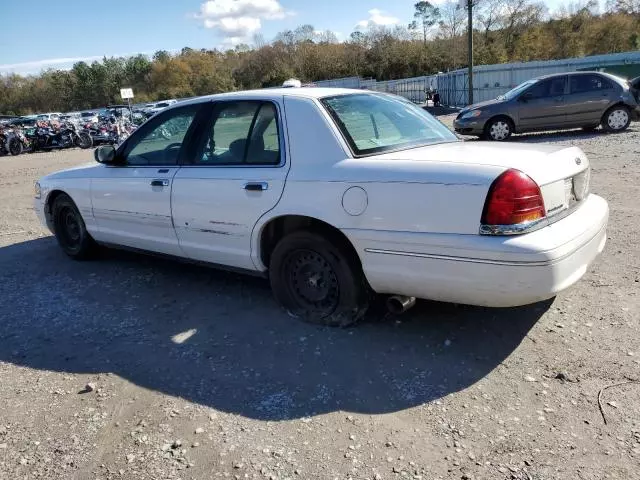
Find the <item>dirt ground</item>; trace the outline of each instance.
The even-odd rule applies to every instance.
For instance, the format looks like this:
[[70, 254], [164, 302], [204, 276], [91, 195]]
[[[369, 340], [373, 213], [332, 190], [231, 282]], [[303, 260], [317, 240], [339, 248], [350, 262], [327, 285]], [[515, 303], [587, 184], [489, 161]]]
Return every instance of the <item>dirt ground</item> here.
[[593, 162], [592, 191], [610, 201], [611, 213], [606, 250], [580, 283], [551, 302], [518, 309], [493, 310], [423, 302], [402, 317], [390, 318], [375, 309], [362, 324], [350, 329], [319, 328], [290, 319], [276, 304], [264, 280], [122, 252], [107, 252], [97, 261], [82, 263], [68, 260], [32, 212], [33, 182], [42, 175], [91, 160], [91, 152], [78, 150], [0, 158], [0, 479], [340, 479], [638, 479], [640, 474], [640, 384], [628, 383], [603, 390], [600, 401], [608, 424], [604, 424], [597, 396], [604, 387], [640, 379], [640, 123], [621, 135], [576, 132], [521, 136], [516, 140], [579, 145]]

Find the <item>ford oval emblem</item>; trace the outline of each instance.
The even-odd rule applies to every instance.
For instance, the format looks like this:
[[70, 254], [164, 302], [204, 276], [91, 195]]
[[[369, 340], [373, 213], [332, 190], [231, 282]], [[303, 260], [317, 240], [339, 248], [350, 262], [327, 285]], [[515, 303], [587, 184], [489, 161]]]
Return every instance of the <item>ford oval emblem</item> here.
[[575, 158], [575, 163], [578, 165], [580, 165], [582, 162], [580, 158]]

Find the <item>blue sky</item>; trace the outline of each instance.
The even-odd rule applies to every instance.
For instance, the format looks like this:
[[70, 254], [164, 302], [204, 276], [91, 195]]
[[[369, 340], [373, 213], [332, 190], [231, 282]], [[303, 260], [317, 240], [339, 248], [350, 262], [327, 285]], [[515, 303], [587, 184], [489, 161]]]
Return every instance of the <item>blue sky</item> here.
[[[412, 19], [414, 0], [177, 0], [109, 0], [105, 2], [80, 0], [68, 0], [53, 2], [49, 0], [31, 0], [25, 2], [7, 1], [1, 6], [2, 18], [0, 33], [0, 72], [36, 73], [45, 68], [69, 68], [76, 60], [92, 61], [107, 56], [126, 56], [138, 53], [150, 54], [159, 49], [174, 51], [186, 46], [193, 48], [218, 48], [243, 42], [250, 43], [254, 33], [261, 33], [268, 42], [279, 32], [303, 24], [311, 24], [318, 30], [332, 30], [341, 39], [347, 38], [356, 26], [406, 24]], [[546, 0], [545, 4], [552, 10], [563, 2], [559, 0]]]

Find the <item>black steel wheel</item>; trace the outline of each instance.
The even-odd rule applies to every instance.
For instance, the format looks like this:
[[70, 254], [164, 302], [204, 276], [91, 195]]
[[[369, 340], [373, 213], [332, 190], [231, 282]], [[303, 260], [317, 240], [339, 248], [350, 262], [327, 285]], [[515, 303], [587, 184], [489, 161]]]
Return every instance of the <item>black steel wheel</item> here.
[[71, 198], [65, 194], [60, 194], [54, 201], [52, 208], [52, 216], [55, 235], [58, 242], [63, 251], [69, 256], [75, 259], [80, 260], [90, 258], [95, 253], [96, 245], [86, 228], [85, 224], [80, 213]]
[[335, 239], [328, 239], [320, 233], [301, 231], [286, 236], [276, 246], [271, 257], [269, 274], [274, 295], [290, 314], [309, 322], [332, 326], [345, 326], [353, 323], [363, 316], [368, 306], [369, 290], [356, 254]]

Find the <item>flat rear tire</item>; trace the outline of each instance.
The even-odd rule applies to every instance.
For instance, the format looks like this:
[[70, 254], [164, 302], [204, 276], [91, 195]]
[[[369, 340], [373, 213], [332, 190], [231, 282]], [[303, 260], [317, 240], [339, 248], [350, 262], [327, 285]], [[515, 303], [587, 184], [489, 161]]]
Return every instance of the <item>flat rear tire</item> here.
[[324, 234], [308, 231], [298, 231], [287, 235], [278, 242], [271, 256], [269, 275], [274, 296], [290, 315], [307, 322], [329, 326], [344, 327], [353, 324], [363, 317], [369, 305], [370, 292], [358, 259], [353, 258], [355, 254], [334, 239], [327, 238]]

